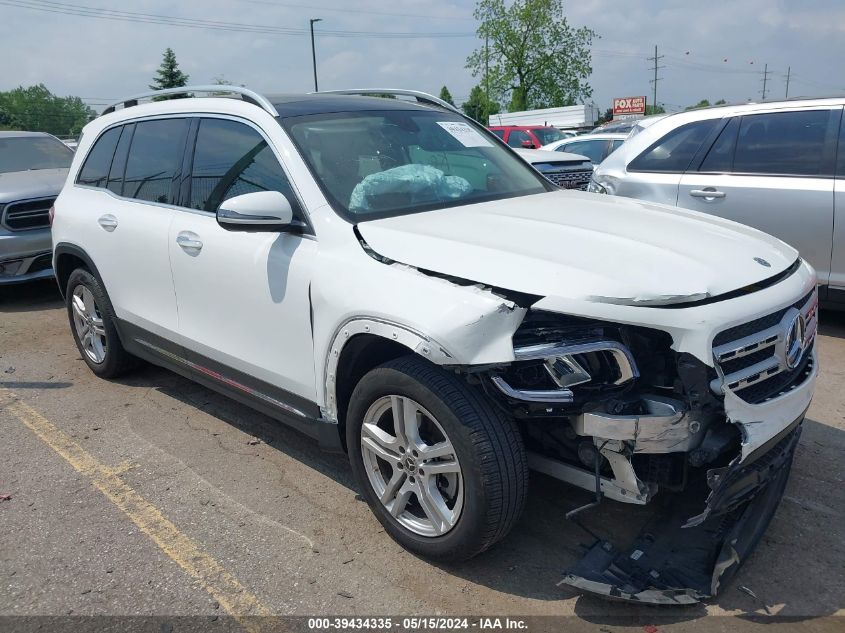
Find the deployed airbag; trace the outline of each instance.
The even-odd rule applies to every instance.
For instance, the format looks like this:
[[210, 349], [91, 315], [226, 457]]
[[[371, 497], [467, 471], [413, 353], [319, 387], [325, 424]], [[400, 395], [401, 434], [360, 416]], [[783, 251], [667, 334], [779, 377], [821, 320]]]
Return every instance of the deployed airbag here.
[[428, 165], [412, 163], [368, 175], [356, 185], [351, 195], [349, 207], [350, 211], [377, 211], [382, 207], [386, 208], [456, 199], [471, 193], [472, 187], [466, 179], [456, 176], [447, 175], [442, 171]]

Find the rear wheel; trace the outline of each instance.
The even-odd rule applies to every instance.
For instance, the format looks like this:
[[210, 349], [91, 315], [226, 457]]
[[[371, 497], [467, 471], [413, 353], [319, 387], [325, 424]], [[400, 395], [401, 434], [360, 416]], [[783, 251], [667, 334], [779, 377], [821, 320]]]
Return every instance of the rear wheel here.
[[347, 441], [352, 467], [364, 496], [386, 531], [406, 549], [433, 559], [462, 561], [487, 549], [509, 532], [521, 513], [527, 489], [527, 466], [521, 438], [512, 420], [499, 413], [486, 398], [457, 377], [420, 358], [411, 355], [384, 364], [364, 376], [353, 393], [347, 419]]
[[69, 277], [66, 292], [67, 311], [73, 336], [82, 357], [91, 370], [100, 377], [109, 378], [117, 377], [136, 365], [138, 361], [123, 348], [116, 329], [113, 309], [104, 289], [99, 282], [88, 270], [80, 268], [73, 271]]

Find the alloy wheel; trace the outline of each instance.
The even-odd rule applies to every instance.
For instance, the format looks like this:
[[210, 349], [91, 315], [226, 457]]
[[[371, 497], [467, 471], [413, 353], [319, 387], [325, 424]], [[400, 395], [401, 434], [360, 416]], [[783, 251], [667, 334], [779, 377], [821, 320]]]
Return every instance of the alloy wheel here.
[[91, 361], [100, 365], [105, 359], [107, 350], [106, 332], [101, 314], [90, 289], [83, 285], [79, 285], [74, 289], [71, 300], [73, 319], [76, 332], [82, 350]]
[[361, 429], [361, 449], [365, 468], [370, 483], [378, 498], [391, 515], [404, 527], [416, 534], [429, 537], [441, 536], [453, 528], [459, 519], [463, 505], [464, 491], [462, 472], [454, 447], [443, 428], [432, 414], [411, 398], [395, 395], [380, 397], [367, 409]]

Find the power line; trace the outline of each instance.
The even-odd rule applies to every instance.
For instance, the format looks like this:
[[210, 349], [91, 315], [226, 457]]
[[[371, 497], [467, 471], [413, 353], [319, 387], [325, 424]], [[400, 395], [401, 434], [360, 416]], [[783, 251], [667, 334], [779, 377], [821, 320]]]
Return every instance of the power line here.
[[283, 2], [277, 2], [270, 0], [241, 0], [239, 1], [255, 4], [285, 8], [304, 8], [315, 11], [324, 12], [341, 12], [345, 13], [377, 15], [396, 17], [407, 17], [432, 20], [431, 19], [447, 20], [474, 21], [474, 17], [452, 16], [437, 16], [417, 14], [399, 13], [392, 12], [360, 9], [333, 8], [306, 4], [295, 4]]
[[[61, 3], [47, 0], [0, 0], [0, 5], [21, 8], [50, 13], [136, 23], [156, 24], [199, 29], [279, 35], [308, 35], [309, 29], [272, 26], [193, 18], [183, 18], [174, 16], [109, 9], [72, 4]], [[378, 31], [342, 31], [326, 30], [320, 32], [323, 37], [343, 37], [388, 39], [468, 38], [477, 35], [473, 32], [400, 32]]]
[[791, 67], [788, 67], [786, 78], [785, 98], [788, 99], [789, 91], [789, 87], [791, 71]]

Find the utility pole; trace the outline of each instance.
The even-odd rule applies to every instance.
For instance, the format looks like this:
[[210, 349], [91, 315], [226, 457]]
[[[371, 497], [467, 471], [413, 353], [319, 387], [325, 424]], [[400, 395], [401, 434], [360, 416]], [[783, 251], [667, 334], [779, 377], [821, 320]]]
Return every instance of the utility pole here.
[[789, 89], [790, 77], [791, 71], [791, 67], [788, 67], [788, 69], [786, 77], [786, 85], [785, 98], [788, 99]]
[[490, 100], [489, 71], [489, 36], [485, 34], [485, 89], [486, 97], [484, 110], [485, 118], [483, 122], [484, 125], [489, 125], [489, 119], [490, 113], [488, 112], [489, 108]]
[[653, 84], [653, 112], [656, 113], [657, 101], [657, 84], [660, 79], [658, 76], [658, 70], [666, 66], [659, 66], [659, 61], [665, 56], [661, 55], [658, 55], [658, 48], [655, 44], [654, 51], [654, 57], [648, 58], [648, 61], [652, 61], [654, 62], [653, 66], [654, 78], [649, 82]]
[[763, 77], [762, 96], [762, 100], [765, 101], [767, 93], [767, 88], [768, 76], [772, 73], [767, 70], [767, 62], [764, 66]]
[[311, 44], [312, 52], [312, 63], [313, 67], [314, 87], [314, 91], [318, 93], [318, 83], [317, 79], [316, 58], [315, 47], [314, 28], [314, 24], [323, 20], [318, 18], [316, 19], [309, 19], [310, 25]]

